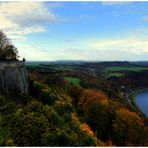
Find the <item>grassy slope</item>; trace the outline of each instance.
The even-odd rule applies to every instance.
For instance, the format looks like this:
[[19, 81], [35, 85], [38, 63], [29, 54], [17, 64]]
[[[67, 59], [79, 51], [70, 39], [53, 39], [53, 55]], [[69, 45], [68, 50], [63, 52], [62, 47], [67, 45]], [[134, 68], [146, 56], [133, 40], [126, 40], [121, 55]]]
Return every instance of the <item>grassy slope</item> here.
[[80, 79], [71, 77], [65, 77], [64, 79], [68, 81], [68, 82], [74, 84], [72, 85], [76, 86], [80, 87]]

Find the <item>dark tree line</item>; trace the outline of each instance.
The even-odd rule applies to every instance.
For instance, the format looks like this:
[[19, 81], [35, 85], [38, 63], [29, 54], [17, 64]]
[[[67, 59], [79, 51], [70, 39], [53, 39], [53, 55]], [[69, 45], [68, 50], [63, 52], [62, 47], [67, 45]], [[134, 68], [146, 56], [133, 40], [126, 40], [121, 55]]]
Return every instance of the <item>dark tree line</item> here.
[[9, 38], [8, 39], [5, 33], [2, 33], [4, 32], [0, 30], [0, 61], [16, 61], [19, 56], [18, 55], [18, 51], [16, 47], [12, 44]]

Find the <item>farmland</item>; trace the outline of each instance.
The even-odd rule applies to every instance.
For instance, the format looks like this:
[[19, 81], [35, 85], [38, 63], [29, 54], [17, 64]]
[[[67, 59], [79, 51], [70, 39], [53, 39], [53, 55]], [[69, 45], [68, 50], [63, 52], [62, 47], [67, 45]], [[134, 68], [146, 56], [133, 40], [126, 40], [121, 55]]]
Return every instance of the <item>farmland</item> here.
[[122, 71], [126, 71], [139, 72], [143, 70], [148, 70], [148, 68], [146, 67], [106, 67], [105, 70], [107, 72], [113, 72]]

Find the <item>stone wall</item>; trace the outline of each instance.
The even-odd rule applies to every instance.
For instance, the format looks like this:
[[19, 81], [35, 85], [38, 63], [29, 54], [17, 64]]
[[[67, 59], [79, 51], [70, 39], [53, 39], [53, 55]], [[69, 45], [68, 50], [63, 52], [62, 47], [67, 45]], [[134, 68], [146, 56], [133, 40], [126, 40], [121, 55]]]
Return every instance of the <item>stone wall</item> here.
[[20, 93], [28, 93], [28, 76], [25, 64], [25, 62], [21, 61], [8, 61], [10, 62], [4, 61], [6, 62], [2, 61], [4, 62], [0, 62], [0, 92], [7, 94], [12, 94], [16, 95]]

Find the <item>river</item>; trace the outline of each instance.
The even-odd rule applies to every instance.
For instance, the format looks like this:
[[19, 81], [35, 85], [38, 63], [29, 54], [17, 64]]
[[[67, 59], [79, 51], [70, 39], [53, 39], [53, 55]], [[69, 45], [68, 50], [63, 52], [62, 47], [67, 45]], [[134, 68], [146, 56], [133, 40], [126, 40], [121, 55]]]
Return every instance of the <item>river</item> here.
[[135, 96], [135, 101], [137, 105], [140, 109], [146, 116], [147, 118], [148, 116], [148, 91], [143, 91], [145, 92], [141, 92]]

